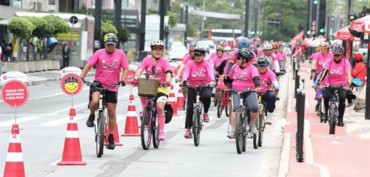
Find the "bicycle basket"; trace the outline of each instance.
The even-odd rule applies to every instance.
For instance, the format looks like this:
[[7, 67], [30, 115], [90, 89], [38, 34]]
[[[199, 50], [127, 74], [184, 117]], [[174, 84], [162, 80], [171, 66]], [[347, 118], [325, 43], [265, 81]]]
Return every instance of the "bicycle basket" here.
[[138, 81], [138, 95], [142, 97], [156, 97], [157, 95], [157, 90], [159, 86], [159, 81], [154, 79], [148, 78], [149, 79], [143, 78], [139, 78]]

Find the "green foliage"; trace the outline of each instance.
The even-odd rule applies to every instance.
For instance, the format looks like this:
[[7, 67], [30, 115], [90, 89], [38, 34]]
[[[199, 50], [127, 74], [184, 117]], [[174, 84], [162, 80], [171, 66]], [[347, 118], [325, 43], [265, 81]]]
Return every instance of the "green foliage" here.
[[47, 23], [47, 29], [45, 29], [45, 32], [48, 33], [44, 35], [47, 37], [49, 37], [54, 36], [59, 33], [65, 33], [69, 32], [69, 27], [67, 23], [61, 18], [56, 16], [50, 15], [43, 17], [44, 21], [45, 19]]
[[177, 22], [175, 15], [171, 12], [169, 11], [167, 14], [169, 18], [169, 22], [168, 22], [170, 27], [172, 28], [172, 27], [176, 26]]
[[46, 25], [47, 27], [47, 21], [42, 18], [31, 16], [27, 16], [29, 17], [23, 17], [25, 18], [33, 24], [35, 28], [34, 29], [32, 32], [32, 35], [39, 38], [45, 37], [45, 33], [48, 31], [45, 31]]
[[127, 42], [130, 38], [131, 37], [130, 35], [130, 31], [126, 28], [121, 28], [121, 32], [119, 36], [118, 35], [119, 40], [123, 43]]
[[35, 27], [30, 21], [23, 17], [18, 17], [14, 16], [16, 17], [12, 17], [10, 21], [9, 20], [8, 28], [12, 33], [19, 37], [22, 37], [27, 38], [31, 36], [32, 32], [33, 31]]
[[109, 20], [104, 22], [103, 20], [101, 27], [102, 34], [103, 36], [107, 33], [113, 33], [118, 34], [118, 32], [116, 28], [113, 24], [112, 21]]

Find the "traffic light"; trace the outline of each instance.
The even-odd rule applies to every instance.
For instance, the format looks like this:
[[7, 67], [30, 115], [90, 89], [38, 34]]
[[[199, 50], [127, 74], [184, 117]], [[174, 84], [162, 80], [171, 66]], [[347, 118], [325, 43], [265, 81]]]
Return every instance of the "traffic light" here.
[[325, 33], [325, 20], [324, 19], [320, 21], [319, 26], [319, 34], [324, 35]]
[[313, 4], [315, 4], [315, 5], [319, 3], [319, 0], [313, 0]]

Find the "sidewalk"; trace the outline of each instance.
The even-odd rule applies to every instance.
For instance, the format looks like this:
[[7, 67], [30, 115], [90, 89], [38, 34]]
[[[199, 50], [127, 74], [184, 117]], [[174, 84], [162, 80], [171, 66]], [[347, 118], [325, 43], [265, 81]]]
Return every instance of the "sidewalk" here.
[[[301, 65], [300, 76], [305, 79], [305, 86], [306, 100], [305, 105], [304, 150], [304, 163], [299, 163], [296, 159], [296, 147], [297, 115], [295, 111], [294, 81], [290, 75], [288, 108], [287, 115], [287, 121], [284, 130], [285, 135], [284, 144], [287, 144], [286, 141], [290, 141], [290, 150], [288, 154], [287, 162], [282, 162], [288, 166], [285, 173], [279, 176], [296, 177], [317, 177], [322, 176], [329, 177], [370, 177], [370, 171], [366, 169], [370, 163], [370, 155], [369, 151], [370, 145], [370, 120], [365, 120], [364, 115], [364, 110], [356, 112], [347, 108], [344, 117], [345, 127], [336, 127], [336, 131], [334, 135], [329, 135], [329, 127], [327, 123], [320, 123], [319, 118], [314, 111], [315, 103], [314, 97], [316, 92], [311, 88], [312, 82], [309, 78], [310, 74], [310, 65], [306, 62]], [[365, 97], [365, 90], [360, 97]]]

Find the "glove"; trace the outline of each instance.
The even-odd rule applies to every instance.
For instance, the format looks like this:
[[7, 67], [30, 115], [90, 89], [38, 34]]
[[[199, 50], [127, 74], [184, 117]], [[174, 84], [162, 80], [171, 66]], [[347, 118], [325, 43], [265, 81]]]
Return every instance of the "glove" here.
[[132, 81], [131, 84], [135, 86], [138, 85], [138, 79], [137, 81], [136, 79]]
[[121, 85], [121, 86], [125, 86], [126, 85], [125, 81], [120, 81]]

